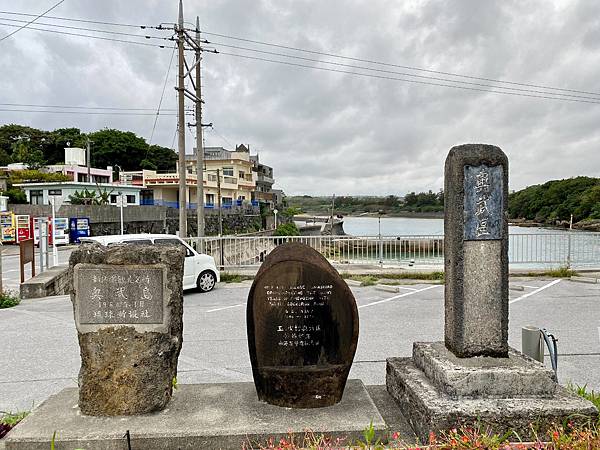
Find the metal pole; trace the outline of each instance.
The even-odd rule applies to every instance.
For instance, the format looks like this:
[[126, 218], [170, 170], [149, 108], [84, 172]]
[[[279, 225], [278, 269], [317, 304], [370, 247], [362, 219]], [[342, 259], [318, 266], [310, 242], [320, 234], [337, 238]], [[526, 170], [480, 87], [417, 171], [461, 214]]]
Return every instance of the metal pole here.
[[120, 213], [120, 234], [123, 235], [124, 235], [124, 227], [123, 208], [123, 195], [120, 191], [119, 193]]
[[217, 179], [218, 201], [218, 211], [219, 231], [220, 253], [220, 267], [223, 268], [224, 266], [224, 245], [223, 240], [222, 207], [221, 188], [220, 173], [220, 169], [217, 169]]
[[184, 42], [183, 7], [182, 0], [179, 1], [179, 13], [177, 31], [178, 55], [178, 146], [179, 158], [178, 157], [179, 168], [179, 236], [183, 238], [187, 237], [187, 222], [186, 199], [186, 172], [185, 149], [185, 133], [184, 88]]
[[383, 262], [382, 257], [382, 246], [381, 227], [381, 210], [378, 215], [378, 236], [379, 246], [378, 244], [379, 262], [381, 266]]
[[276, 208], [274, 211], [274, 227], [276, 231], [278, 225], [277, 222], [277, 217], [278, 211]]
[[53, 254], [53, 265], [56, 266], [58, 265], [58, 255], [56, 241], [56, 223], [55, 198], [53, 195], [50, 199], [52, 208], [52, 222], [51, 226], [52, 230]]
[[91, 143], [88, 137], [87, 142], [86, 158], [87, 172], [87, 182], [90, 183], [91, 181], [91, 147], [90, 145]]
[[[204, 237], [205, 233], [204, 204], [204, 189], [203, 184], [204, 160], [204, 156], [202, 132], [202, 111], [201, 88], [201, 54], [200, 45], [199, 18], [197, 15], [196, 22], [196, 42], [197, 46], [196, 51], [196, 95], [197, 99], [196, 104], [196, 141], [197, 163], [197, 232], [198, 238]], [[199, 248], [200, 252], [204, 252], [204, 244], [200, 238]]]
[[[0, 241], [0, 293], [3, 293], [3, 278], [2, 259], [2, 255], [3, 245]], [[21, 270], [22, 272], [22, 267]]]

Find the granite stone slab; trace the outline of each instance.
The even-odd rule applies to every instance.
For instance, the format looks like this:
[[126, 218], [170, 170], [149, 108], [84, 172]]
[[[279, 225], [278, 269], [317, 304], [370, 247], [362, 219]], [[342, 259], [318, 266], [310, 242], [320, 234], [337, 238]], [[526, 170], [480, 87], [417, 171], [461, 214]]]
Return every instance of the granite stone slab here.
[[397, 403], [417, 435], [423, 443], [427, 442], [430, 432], [438, 433], [459, 426], [473, 426], [480, 424], [490, 428], [493, 432], [502, 434], [515, 431], [523, 440], [534, 439], [532, 424], [541, 437], [554, 424], [559, 424], [568, 419], [576, 425], [584, 425], [597, 419], [598, 412], [592, 403], [558, 386], [552, 398], [533, 397], [503, 398], [454, 399], [439, 390], [413, 362], [412, 358], [389, 358], [387, 362], [386, 383], [388, 391]]
[[336, 405], [315, 409], [299, 409], [274, 406], [258, 400], [253, 383], [236, 383], [180, 385], [166, 409], [156, 413], [133, 416], [106, 417], [83, 416], [78, 407], [77, 390], [72, 388], [64, 390], [47, 400], [37, 408], [5, 438], [6, 450], [48, 450], [53, 432], [57, 431], [56, 450], [79, 448], [87, 450], [122, 450], [128, 448], [124, 436], [128, 429], [131, 437], [131, 448], [149, 450], [241, 449], [244, 443], [252, 443], [256, 447], [271, 437], [277, 441], [282, 437], [289, 437], [290, 433], [298, 439], [304, 438], [306, 430], [346, 439], [345, 443], [351, 443], [362, 437], [362, 432], [372, 420], [378, 439], [385, 436], [387, 427], [361, 380], [348, 380], [342, 401]]
[[509, 347], [509, 358], [480, 357], [466, 358], [458, 358], [444, 346], [443, 342], [424, 343], [416, 341], [413, 345], [413, 361], [417, 368], [423, 371], [432, 384], [440, 391], [455, 399], [466, 398], [506, 398], [529, 397], [533, 396], [551, 398], [555, 393], [558, 386], [554, 372], [540, 363], [522, 354], [514, 349]]

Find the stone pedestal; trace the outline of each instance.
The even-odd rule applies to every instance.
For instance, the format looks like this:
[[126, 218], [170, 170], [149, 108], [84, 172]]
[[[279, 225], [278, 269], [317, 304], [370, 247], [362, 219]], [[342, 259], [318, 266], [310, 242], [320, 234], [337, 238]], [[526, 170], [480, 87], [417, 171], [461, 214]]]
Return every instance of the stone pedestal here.
[[388, 391], [398, 404], [418, 437], [425, 443], [431, 431], [437, 434], [460, 425], [473, 426], [479, 423], [490, 427], [499, 434], [514, 431], [523, 439], [532, 438], [532, 424], [537, 432], [543, 433], [552, 425], [569, 419], [575, 423], [587, 424], [590, 418], [597, 418], [598, 412], [591, 403], [568, 391], [555, 382], [554, 373], [539, 363], [509, 347], [509, 358], [480, 357], [472, 358], [458, 358], [446, 349], [443, 342], [413, 344], [413, 358], [388, 358], [387, 363], [386, 383]]
[[176, 247], [142, 246], [123, 245], [108, 248], [85, 243], [70, 256], [70, 270], [73, 276], [72, 299], [81, 355], [81, 368], [79, 374], [79, 408], [84, 415], [107, 416], [142, 414], [163, 409], [171, 399], [173, 379], [177, 373], [177, 362], [182, 343], [182, 283], [184, 252]]

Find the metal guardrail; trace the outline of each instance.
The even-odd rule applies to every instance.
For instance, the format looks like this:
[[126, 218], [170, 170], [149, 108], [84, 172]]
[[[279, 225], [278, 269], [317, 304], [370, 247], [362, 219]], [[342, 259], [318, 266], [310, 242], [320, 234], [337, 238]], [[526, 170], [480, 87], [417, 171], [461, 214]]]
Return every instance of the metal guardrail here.
[[[442, 266], [444, 262], [444, 235], [416, 235], [412, 236], [276, 236], [233, 236], [194, 238], [187, 239], [196, 249], [214, 257], [217, 264], [223, 267], [250, 267], [260, 265], [266, 255], [277, 246], [285, 242], [301, 242], [315, 249], [333, 263], [342, 264], [421, 265]], [[581, 266], [600, 265], [600, 233], [574, 233], [513, 234], [509, 236], [509, 261], [511, 265], [520, 264], [534, 266]]]

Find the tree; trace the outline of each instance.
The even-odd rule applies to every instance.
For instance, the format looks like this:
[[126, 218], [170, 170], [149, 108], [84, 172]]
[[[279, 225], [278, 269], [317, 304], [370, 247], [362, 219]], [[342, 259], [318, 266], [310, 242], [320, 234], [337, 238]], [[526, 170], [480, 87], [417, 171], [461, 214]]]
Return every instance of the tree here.
[[157, 145], [152, 145], [148, 147], [147, 155], [144, 160], [146, 161], [156, 168], [151, 170], [156, 170], [167, 171], [176, 169], [176, 164], [178, 157], [176, 153], [172, 149], [164, 147]]
[[80, 192], [76, 190], [74, 194], [69, 196], [69, 200], [72, 205], [98, 205], [98, 200], [96, 197], [96, 191], [89, 191], [85, 189]]
[[137, 170], [141, 161], [146, 157], [148, 146], [144, 139], [137, 136], [132, 132], [125, 132], [114, 129], [106, 129], [89, 134], [89, 137], [92, 142], [91, 155], [92, 164], [96, 167], [102, 167], [118, 165], [124, 170]]

